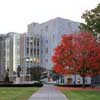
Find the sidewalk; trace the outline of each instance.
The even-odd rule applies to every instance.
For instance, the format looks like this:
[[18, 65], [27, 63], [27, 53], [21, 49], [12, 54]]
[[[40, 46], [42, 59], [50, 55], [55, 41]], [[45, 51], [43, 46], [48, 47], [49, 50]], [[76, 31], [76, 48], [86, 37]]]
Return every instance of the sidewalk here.
[[63, 94], [58, 90], [57, 90], [55, 86], [52, 86], [49, 85], [42, 87], [39, 91], [31, 96], [28, 100], [67, 100], [66, 96]]

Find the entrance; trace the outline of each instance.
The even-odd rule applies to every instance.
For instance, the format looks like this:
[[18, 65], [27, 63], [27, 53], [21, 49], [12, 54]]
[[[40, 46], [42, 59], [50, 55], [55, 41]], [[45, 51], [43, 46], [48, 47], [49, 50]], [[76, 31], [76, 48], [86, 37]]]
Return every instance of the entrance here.
[[70, 85], [72, 84], [72, 78], [67, 78], [67, 84]]

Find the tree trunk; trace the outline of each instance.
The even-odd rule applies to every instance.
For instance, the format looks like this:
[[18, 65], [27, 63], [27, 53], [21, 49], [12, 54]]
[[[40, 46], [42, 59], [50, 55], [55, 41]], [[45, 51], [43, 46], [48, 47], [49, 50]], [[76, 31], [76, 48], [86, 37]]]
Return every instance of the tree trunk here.
[[75, 77], [74, 82], [74, 86], [76, 86], [76, 74], [74, 74], [74, 79]]
[[92, 77], [91, 80], [91, 86], [93, 89], [94, 83], [94, 77]]
[[83, 88], [85, 88], [85, 77], [83, 77]]

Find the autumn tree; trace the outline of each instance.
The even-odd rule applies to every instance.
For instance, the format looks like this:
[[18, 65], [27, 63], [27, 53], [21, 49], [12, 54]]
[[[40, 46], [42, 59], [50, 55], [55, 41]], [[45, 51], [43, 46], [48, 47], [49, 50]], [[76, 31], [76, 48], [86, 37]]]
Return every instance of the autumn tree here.
[[96, 34], [100, 34], [100, 4], [97, 4], [99, 5], [95, 8], [91, 10], [87, 10], [85, 13], [83, 13], [82, 17], [85, 21], [85, 23], [81, 23], [80, 25], [80, 29], [83, 31], [86, 31], [91, 32], [96, 35]]
[[54, 54], [52, 58], [52, 60], [54, 63], [54, 68], [55, 72], [62, 74], [72, 74], [76, 73], [81, 75], [83, 78], [83, 84], [85, 84], [84, 78], [88, 75], [91, 76], [93, 76], [99, 73], [100, 71], [100, 44], [96, 42], [96, 40], [93, 35], [93, 34], [86, 32], [80, 32], [80, 33], [65, 35], [62, 37], [61, 43], [55, 48]]

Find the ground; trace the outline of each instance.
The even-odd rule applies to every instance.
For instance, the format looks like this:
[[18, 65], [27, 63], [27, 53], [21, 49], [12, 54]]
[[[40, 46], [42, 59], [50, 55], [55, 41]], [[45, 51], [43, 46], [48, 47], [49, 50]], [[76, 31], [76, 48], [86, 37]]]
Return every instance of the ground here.
[[56, 90], [56, 86], [50, 85], [44, 85], [39, 91], [31, 96], [28, 100], [68, 100], [64, 94], [57, 89]]
[[38, 90], [38, 88], [30, 87], [0, 87], [0, 100], [27, 100], [32, 94]]
[[68, 98], [70, 100], [100, 100], [100, 92], [92, 91], [64, 91], [64, 93]]
[[64, 93], [68, 98], [70, 100], [100, 100], [100, 88], [84, 88], [86, 89], [82, 88], [74, 88], [70, 87], [72, 88], [68, 87], [58, 87], [58, 89]]
[[[42, 93], [46, 93], [48, 94], [49, 92], [49, 95], [47, 96], [51, 97], [51, 95], [53, 96], [54, 94], [54, 98], [56, 97], [57, 100], [58, 100], [57, 97], [58, 99], [60, 95], [58, 96], [56, 96], [57, 94], [55, 96], [54, 92], [55, 90], [55, 93], [58, 93], [57, 89], [58, 90], [59, 90], [63, 93], [68, 97], [68, 100], [100, 100], [100, 88], [82, 88], [66, 87], [57, 87], [49, 86], [45, 89], [42, 89], [46, 91], [47, 92], [42, 92], [41, 96], [42, 95], [45, 95]], [[0, 100], [27, 100], [31, 97], [33, 93], [38, 91], [39, 89], [40, 88], [28, 87], [0, 87]], [[43, 97], [44, 96], [40, 97], [40, 98], [44, 100]], [[49, 99], [49, 100], [53, 100], [51, 99], [53, 98]], [[49, 90], [46, 89], [48, 88]], [[31, 99], [34, 100], [36, 99]], [[44, 86], [43, 88], [45, 88]], [[51, 90], [52, 92], [50, 92]], [[52, 94], [50, 93], [54, 93]], [[61, 100], [60, 98], [59, 100]]]

